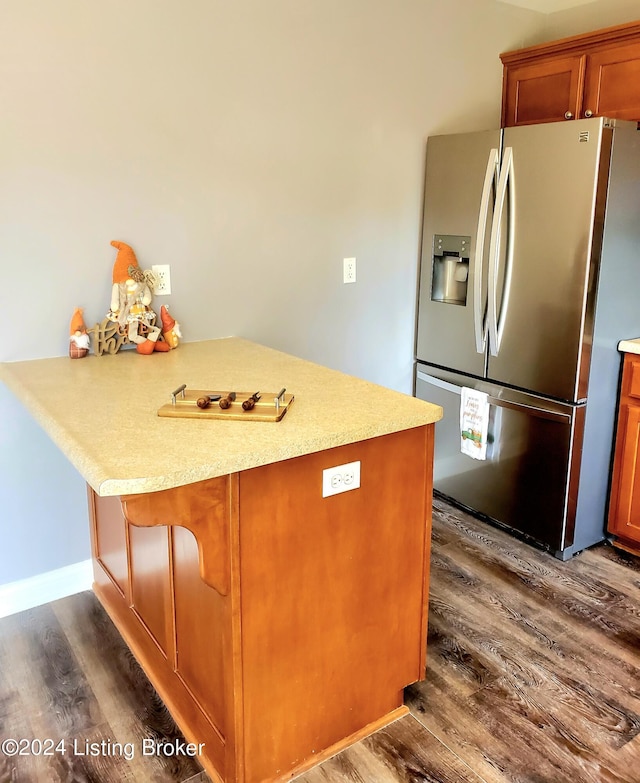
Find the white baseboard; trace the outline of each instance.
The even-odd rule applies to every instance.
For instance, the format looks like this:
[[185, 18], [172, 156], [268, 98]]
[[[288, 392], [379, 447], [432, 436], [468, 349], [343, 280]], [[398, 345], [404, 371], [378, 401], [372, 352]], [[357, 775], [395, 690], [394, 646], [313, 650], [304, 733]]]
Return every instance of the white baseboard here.
[[0, 586], [0, 618], [8, 616], [82, 591], [91, 589], [93, 580], [92, 560], [88, 559], [65, 567]]

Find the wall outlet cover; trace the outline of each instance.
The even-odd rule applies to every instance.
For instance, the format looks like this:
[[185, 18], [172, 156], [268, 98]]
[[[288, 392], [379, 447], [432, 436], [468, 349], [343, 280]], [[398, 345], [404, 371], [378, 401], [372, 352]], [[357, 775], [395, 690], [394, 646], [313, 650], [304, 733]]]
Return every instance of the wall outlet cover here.
[[343, 258], [343, 283], [356, 283], [356, 257], [350, 258]]
[[152, 265], [151, 269], [157, 280], [157, 284], [153, 292], [155, 295], [160, 296], [172, 294], [171, 293], [170, 265]]
[[322, 497], [326, 497], [360, 488], [360, 471], [361, 465], [360, 461], [355, 461], [323, 470], [322, 483]]

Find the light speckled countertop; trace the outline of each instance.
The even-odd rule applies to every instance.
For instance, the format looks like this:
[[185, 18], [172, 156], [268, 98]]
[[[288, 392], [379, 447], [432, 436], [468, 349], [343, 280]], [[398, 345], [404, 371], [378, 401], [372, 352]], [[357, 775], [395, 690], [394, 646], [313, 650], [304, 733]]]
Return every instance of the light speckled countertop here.
[[618, 351], [625, 353], [629, 353], [640, 354], [640, 338], [634, 338], [636, 339], [624, 340], [620, 341], [618, 345]]
[[[237, 337], [216, 340], [181, 344], [175, 351], [142, 356], [133, 351], [74, 360], [64, 357], [0, 364], [0, 379], [11, 389], [92, 487], [102, 496], [143, 493], [174, 487], [438, 421], [443, 414], [440, 407]], [[158, 418], [156, 410], [169, 401], [171, 392], [182, 383], [193, 389], [280, 390], [284, 385], [296, 398], [281, 422], [262, 422]]]

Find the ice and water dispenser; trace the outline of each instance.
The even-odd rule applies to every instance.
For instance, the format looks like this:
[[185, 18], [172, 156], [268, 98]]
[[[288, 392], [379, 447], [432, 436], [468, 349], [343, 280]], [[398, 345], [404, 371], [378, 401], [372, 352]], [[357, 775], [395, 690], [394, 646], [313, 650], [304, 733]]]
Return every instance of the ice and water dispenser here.
[[433, 239], [433, 255], [431, 297], [433, 301], [465, 306], [467, 298], [469, 263], [471, 240], [470, 236], [435, 235]]

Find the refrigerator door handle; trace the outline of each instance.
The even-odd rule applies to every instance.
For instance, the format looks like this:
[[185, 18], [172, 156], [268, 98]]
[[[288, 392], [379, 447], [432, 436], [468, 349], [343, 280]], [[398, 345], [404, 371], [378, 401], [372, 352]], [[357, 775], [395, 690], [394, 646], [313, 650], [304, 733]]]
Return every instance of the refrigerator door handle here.
[[[488, 321], [490, 349], [493, 356], [498, 355], [504, 329], [510, 291], [513, 261], [513, 233], [515, 229], [515, 206], [513, 152], [512, 147], [505, 147], [502, 166], [498, 182], [496, 197], [496, 202], [490, 242], [489, 259], [488, 292]], [[502, 225], [502, 219], [507, 191], [509, 192], [509, 207], [507, 219], [507, 248], [502, 295], [502, 300], [498, 312], [497, 296], [498, 274]]]
[[497, 335], [497, 340], [498, 350], [501, 343], [505, 325], [507, 308], [510, 296], [514, 251], [514, 239], [516, 227], [515, 220], [515, 172], [512, 149], [509, 148], [507, 177], [508, 207], [507, 238], [507, 250], [505, 266], [502, 301], [498, 318]]
[[498, 148], [492, 148], [489, 153], [485, 175], [480, 205], [476, 242], [473, 296], [474, 328], [477, 353], [484, 353], [486, 347], [487, 333], [487, 326], [484, 320], [484, 303], [482, 299], [482, 273], [485, 253], [484, 247], [489, 208], [491, 199], [491, 188], [496, 185], [498, 177]]
[[[488, 401], [490, 405], [525, 412], [529, 415], [545, 419], [562, 423], [570, 423], [572, 418], [570, 414], [561, 413], [555, 410], [551, 410], [547, 408], [526, 403], [520, 403], [501, 398], [488, 395]], [[431, 375], [418, 371], [417, 378], [427, 383], [438, 387], [455, 394], [461, 395], [462, 387]]]

